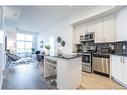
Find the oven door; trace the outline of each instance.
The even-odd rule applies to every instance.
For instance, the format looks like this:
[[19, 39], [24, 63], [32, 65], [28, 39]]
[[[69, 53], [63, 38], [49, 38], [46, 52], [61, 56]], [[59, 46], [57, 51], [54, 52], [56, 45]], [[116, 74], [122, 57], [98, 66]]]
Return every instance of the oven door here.
[[90, 66], [91, 66], [91, 54], [84, 54], [82, 57], [82, 61], [83, 65]]

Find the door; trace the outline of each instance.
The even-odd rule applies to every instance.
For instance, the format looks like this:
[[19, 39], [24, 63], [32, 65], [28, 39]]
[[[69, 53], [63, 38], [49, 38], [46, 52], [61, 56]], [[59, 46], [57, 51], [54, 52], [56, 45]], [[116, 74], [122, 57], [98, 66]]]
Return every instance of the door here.
[[123, 62], [123, 69], [124, 67], [123, 72], [123, 82], [127, 87], [127, 57], [124, 57]]
[[119, 56], [112, 55], [111, 59], [112, 65], [112, 76], [116, 79], [122, 82], [123, 80], [123, 69], [122, 58], [123, 57]]
[[95, 23], [95, 43], [99, 43], [103, 42], [103, 18], [96, 20]]
[[104, 42], [114, 42], [115, 41], [114, 34], [115, 34], [114, 31], [115, 33], [114, 28], [115, 28], [114, 25], [115, 21], [114, 23], [114, 16], [111, 15], [109, 16], [104, 17], [104, 23], [103, 21], [104, 25], [104, 29], [103, 34], [104, 39], [103, 37]]
[[86, 63], [91, 64], [91, 55], [90, 54], [86, 54], [85, 56], [85, 53], [82, 57], [82, 62]]

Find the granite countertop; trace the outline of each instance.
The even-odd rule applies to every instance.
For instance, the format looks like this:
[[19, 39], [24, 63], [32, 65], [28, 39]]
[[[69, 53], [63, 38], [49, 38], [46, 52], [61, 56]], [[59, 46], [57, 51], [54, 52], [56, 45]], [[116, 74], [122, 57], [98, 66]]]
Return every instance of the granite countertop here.
[[119, 56], [123, 56], [127, 57], [127, 54], [110, 54], [113, 55]]
[[114, 55], [119, 56], [123, 56], [127, 57], [127, 54], [114, 53], [100, 53], [96, 52], [98, 53], [93, 53], [91, 54], [95, 54], [108, 55]]
[[94, 55], [95, 54], [106, 55], [112, 55], [109, 53], [102, 53], [99, 52], [95, 53], [91, 53]]
[[62, 56], [54, 55], [48, 55], [48, 56], [60, 58], [67, 59], [72, 59], [76, 58], [81, 57], [81, 55], [75, 54], [63, 54]]

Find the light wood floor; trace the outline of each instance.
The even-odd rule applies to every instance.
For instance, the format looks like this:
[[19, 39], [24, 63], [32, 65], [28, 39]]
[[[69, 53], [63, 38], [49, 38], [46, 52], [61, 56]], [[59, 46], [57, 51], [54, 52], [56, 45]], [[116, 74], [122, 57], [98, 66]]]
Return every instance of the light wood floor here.
[[86, 72], [82, 72], [82, 80], [81, 87], [78, 89], [98, 89], [96, 90], [101, 89], [115, 89], [113, 90], [120, 89], [125, 89], [125, 88], [113, 80], [111, 79], [100, 75], [87, 73]]
[[[14, 90], [19, 89], [55, 89], [53, 88], [48, 84], [47, 83], [43, 76], [43, 66], [41, 65], [40, 64], [37, 68], [35, 64], [22, 64], [24, 65], [19, 65], [15, 66], [12, 68], [7, 68], [4, 73], [4, 78], [3, 82], [2, 89], [16, 89]], [[82, 72], [82, 81], [81, 85], [79, 89], [98, 89], [96, 90], [101, 89], [126, 89], [123, 87], [119, 84], [111, 79], [108, 78], [100, 75], [95, 74], [91, 74], [84, 72]]]
[[26, 89], [24, 90], [29, 89], [27, 90], [32, 89], [54, 89], [51, 85], [47, 83], [48, 82], [44, 79], [43, 72], [43, 68], [42, 64], [38, 65], [38, 68], [35, 62], [35, 65], [34, 63], [30, 63], [28, 64], [20, 64], [16, 66], [15, 65], [12, 69], [11, 65], [10, 67], [5, 69], [4, 74], [4, 78], [2, 86], [3, 91], [4, 90], [8, 90], [12, 89], [15, 90], [24, 89], [22, 90]]

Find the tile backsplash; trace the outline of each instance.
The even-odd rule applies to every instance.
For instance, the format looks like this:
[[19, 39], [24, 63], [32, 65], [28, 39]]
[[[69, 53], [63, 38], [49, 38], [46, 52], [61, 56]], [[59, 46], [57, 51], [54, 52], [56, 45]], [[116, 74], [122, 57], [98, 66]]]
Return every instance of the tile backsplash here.
[[127, 41], [120, 41], [122, 42], [118, 42], [104, 43], [97, 43], [95, 44], [97, 48], [97, 53], [102, 53], [102, 49], [108, 49], [111, 51], [108, 53], [117, 54], [127, 54]]

